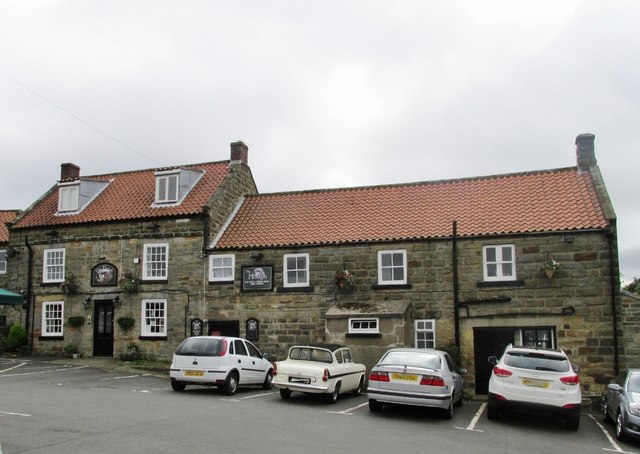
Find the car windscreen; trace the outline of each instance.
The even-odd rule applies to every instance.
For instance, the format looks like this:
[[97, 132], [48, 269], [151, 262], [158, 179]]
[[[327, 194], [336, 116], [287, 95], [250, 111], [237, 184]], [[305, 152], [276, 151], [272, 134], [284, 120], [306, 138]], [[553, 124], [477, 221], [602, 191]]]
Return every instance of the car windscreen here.
[[627, 390], [630, 392], [640, 392], [640, 373], [631, 373], [628, 380]]
[[178, 348], [176, 351], [176, 355], [187, 355], [210, 356], [220, 356], [221, 348], [223, 343], [221, 339], [191, 338], [184, 341]]
[[333, 363], [333, 359], [331, 354], [329, 350], [307, 347], [292, 347], [289, 353], [289, 358], [294, 360], [313, 361], [321, 362], [326, 363]]
[[400, 351], [394, 352], [393, 351], [386, 354], [379, 363], [381, 365], [390, 365], [413, 366], [435, 370], [439, 370], [441, 367], [441, 359], [439, 355], [426, 352], [406, 352]]
[[569, 361], [564, 357], [559, 355], [547, 354], [540, 352], [507, 352], [504, 361], [505, 365], [512, 367], [524, 369], [545, 371], [558, 372], [568, 372], [571, 367]]

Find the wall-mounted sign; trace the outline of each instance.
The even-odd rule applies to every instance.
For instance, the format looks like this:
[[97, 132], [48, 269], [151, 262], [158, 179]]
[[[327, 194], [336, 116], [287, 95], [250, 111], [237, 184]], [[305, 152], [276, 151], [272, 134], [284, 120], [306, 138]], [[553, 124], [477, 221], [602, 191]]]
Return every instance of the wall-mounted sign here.
[[246, 340], [257, 341], [259, 338], [259, 319], [251, 318], [246, 321]]
[[246, 266], [242, 267], [242, 291], [269, 291], [273, 290], [273, 266], [266, 266]]
[[106, 263], [102, 263], [97, 265], [93, 267], [91, 274], [91, 286], [113, 286], [117, 285], [118, 271], [116, 267], [110, 264]]
[[191, 320], [190, 324], [191, 332], [191, 336], [199, 336], [203, 335], [203, 320], [199, 319], [200, 318], [196, 318]]

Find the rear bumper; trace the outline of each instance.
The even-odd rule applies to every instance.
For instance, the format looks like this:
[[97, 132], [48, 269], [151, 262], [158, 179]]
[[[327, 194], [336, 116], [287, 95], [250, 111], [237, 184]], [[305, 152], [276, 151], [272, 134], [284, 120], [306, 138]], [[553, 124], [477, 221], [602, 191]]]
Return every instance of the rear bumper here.
[[419, 406], [448, 409], [451, 402], [451, 395], [447, 394], [435, 394], [413, 393], [383, 390], [372, 388], [368, 388], [367, 391], [368, 398], [383, 403], [407, 405]]
[[291, 391], [297, 392], [310, 393], [327, 393], [334, 388], [327, 382], [323, 382], [310, 384], [279, 381], [274, 377], [272, 385], [280, 389], [287, 389]]
[[580, 414], [581, 410], [581, 402], [566, 404], [571, 406], [569, 407], [560, 406], [541, 403], [535, 403], [526, 401], [512, 400], [504, 400], [497, 397], [496, 394], [489, 393], [488, 398], [488, 405], [499, 410], [512, 410], [533, 413], [539, 413], [564, 417], [575, 416]]

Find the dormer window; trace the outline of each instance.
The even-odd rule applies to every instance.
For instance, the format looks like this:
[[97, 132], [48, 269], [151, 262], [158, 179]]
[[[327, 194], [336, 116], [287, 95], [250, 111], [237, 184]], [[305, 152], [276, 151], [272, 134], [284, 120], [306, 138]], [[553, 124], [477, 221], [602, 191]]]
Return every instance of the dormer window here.
[[79, 198], [80, 190], [79, 183], [75, 183], [75, 184], [63, 186], [60, 186], [59, 189], [58, 212], [62, 212], [77, 211], [79, 207]]
[[156, 182], [156, 190], [154, 202], [154, 206], [178, 205], [183, 200], [203, 175], [203, 172], [183, 169], [174, 169], [159, 171], [155, 172]]
[[72, 182], [62, 182], [58, 184], [58, 206], [57, 215], [72, 215], [80, 212], [96, 197], [108, 186], [109, 182], [86, 180], [76, 180]]

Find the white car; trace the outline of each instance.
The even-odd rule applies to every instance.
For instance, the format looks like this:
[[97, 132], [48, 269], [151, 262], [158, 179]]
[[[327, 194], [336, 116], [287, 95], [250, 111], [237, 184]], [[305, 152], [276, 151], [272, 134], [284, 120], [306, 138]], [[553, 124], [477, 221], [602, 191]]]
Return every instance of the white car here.
[[369, 409], [373, 412], [381, 411], [383, 404], [396, 404], [429, 407], [441, 409], [445, 418], [450, 420], [453, 416], [453, 407], [463, 405], [463, 380], [461, 374], [467, 373], [466, 369], [457, 369], [449, 354], [443, 351], [431, 349], [405, 348], [395, 348], [386, 352], [370, 372], [367, 393], [369, 401]]
[[266, 359], [267, 355], [262, 353], [250, 342], [244, 339], [233, 337], [211, 336], [194, 336], [184, 340], [177, 349], [174, 355], [170, 369], [171, 387], [176, 391], [183, 391], [187, 385], [216, 386], [220, 388], [228, 395], [234, 394], [238, 386], [253, 385], [260, 385], [265, 389], [271, 389], [273, 365]]
[[340, 394], [351, 393], [356, 397], [361, 393], [364, 383], [367, 368], [362, 364], [354, 363], [349, 348], [339, 344], [321, 344], [319, 345], [302, 345], [290, 347], [286, 360], [275, 363], [273, 373], [273, 386], [279, 388], [282, 399], [288, 399], [294, 391], [304, 393], [325, 394], [328, 401], [334, 403]]
[[579, 427], [582, 397], [578, 369], [573, 368], [568, 357], [564, 351], [521, 347], [514, 347], [509, 344], [499, 361], [495, 356], [487, 358], [494, 366], [489, 383], [489, 391], [487, 409], [487, 418], [496, 420], [503, 410], [514, 410], [540, 412], [556, 415], [564, 418], [568, 429], [576, 431]]

